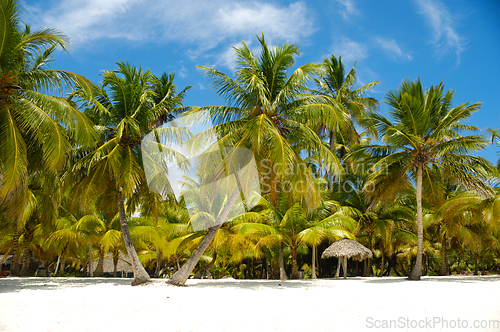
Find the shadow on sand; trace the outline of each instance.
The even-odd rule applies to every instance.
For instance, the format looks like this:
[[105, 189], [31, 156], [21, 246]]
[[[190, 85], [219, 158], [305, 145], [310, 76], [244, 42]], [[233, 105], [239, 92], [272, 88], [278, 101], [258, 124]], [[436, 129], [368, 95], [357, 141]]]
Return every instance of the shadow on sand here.
[[100, 284], [126, 285], [130, 285], [132, 279], [122, 278], [124, 279], [114, 278], [76, 278], [40, 277], [13, 277], [11, 278], [4, 278], [0, 279], [0, 293], [4, 293], [19, 292], [23, 290], [51, 290], [63, 288], [83, 287]]
[[[420, 282], [433, 282], [456, 283], [468, 283], [491, 282], [500, 282], [500, 275], [474, 276], [453, 276], [425, 276], [421, 278]], [[407, 279], [407, 277], [384, 277], [380, 278], [375, 277], [371, 278], [363, 278], [366, 283], [385, 284], [405, 282], [416, 282]]]
[[[346, 279], [340, 278], [329, 278], [297, 280], [264, 280], [260, 279], [250, 280], [226, 279], [216, 279], [212, 280], [204, 279], [189, 279], [186, 284], [187, 287], [194, 288], [228, 288], [249, 289], [254, 290], [271, 288], [274, 289], [292, 289], [322, 287], [349, 287], [348, 284], [353, 281], [370, 284], [392, 284], [408, 282], [415, 282], [407, 279], [407, 277], [351, 277]], [[0, 293], [10, 293], [19, 292], [25, 290], [53, 290], [67, 288], [76, 288], [106, 284], [110, 284], [116, 286], [130, 286], [132, 279], [126, 278], [65, 278], [51, 277], [47, 278], [37, 277], [5, 278], [0, 279]], [[469, 283], [500, 282], [500, 275], [489, 275], [487, 276], [453, 276], [441, 277], [437, 276], [427, 277], [422, 277], [420, 282], [457, 283]], [[152, 279], [153, 283], [157, 285], [166, 285], [166, 279]]]

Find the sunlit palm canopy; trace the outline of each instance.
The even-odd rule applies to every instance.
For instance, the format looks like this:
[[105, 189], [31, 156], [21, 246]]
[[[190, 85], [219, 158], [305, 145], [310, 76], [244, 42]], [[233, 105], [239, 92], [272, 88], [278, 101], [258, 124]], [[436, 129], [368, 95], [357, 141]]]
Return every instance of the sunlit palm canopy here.
[[472, 153], [486, 148], [487, 142], [482, 135], [463, 135], [468, 131], [478, 131], [477, 127], [465, 124], [472, 114], [480, 109], [481, 103], [467, 103], [452, 107], [453, 92], [449, 91], [445, 93], [443, 83], [424, 90], [419, 79], [414, 82], [404, 80], [399, 90], [389, 92], [386, 97], [386, 102], [391, 108], [390, 114], [393, 121], [378, 113], [370, 112], [367, 122], [377, 130], [381, 144], [361, 145], [349, 156], [354, 160], [362, 160], [371, 165], [373, 172], [369, 178], [369, 185], [375, 189], [370, 194], [382, 199], [387, 200], [415, 179], [415, 170], [420, 164], [423, 168], [423, 183], [428, 186], [425, 190], [437, 192], [436, 181], [431, 180], [433, 176], [430, 166], [435, 165], [441, 168], [445, 177], [452, 179], [468, 188], [484, 192], [491, 191], [484, 181], [491, 172], [490, 162]]
[[[200, 66], [203, 71], [209, 76], [215, 89], [220, 96], [227, 100], [229, 106], [211, 106], [193, 110], [208, 109], [215, 124], [215, 130], [219, 138], [218, 144], [227, 147], [242, 147], [251, 149], [255, 156], [260, 173], [268, 183], [288, 181], [295, 186], [292, 191], [298, 199], [308, 202], [308, 207], [315, 208], [320, 202], [320, 196], [312, 177], [301, 157], [300, 152], [292, 143], [300, 141], [306, 142], [310, 150], [322, 157], [322, 166], [337, 173], [342, 168], [337, 158], [332, 154], [313, 130], [306, 125], [308, 119], [317, 115], [322, 111], [314, 108], [306, 108], [299, 98], [300, 94], [306, 92], [306, 85], [317, 67], [312, 64], [306, 64], [289, 73], [295, 62], [295, 56], [299, 55], [298, 47], [293, 44], [282, 44], [273, 48], [268, 46], [263, 36], [258, 38], [261, 47], [259, 56], [254, 55], [245, 43], [240, 47], [234, 47], [237, 58], [234, 79], [216, 69]], [[199, 140], [206, 134], [202, 133], [193, 138]], [[263, 190], [273, 193], [273, 188]]]
[[[26, 186], [28, 162], [32, 163], [34, 167], [57, 171], [64, 165], [70, 146], [70, 141], [74, 141], [81, 146], [90, 146], [95, 142], [97, 135], [92, 123], [64, 98], [51, 96], [46, 93], [61, 92], [77, 83], [90, 94], [92, 83], [81, 76], [70, 72], [51, 69], [48, 64], [57, 47], [65, 49], [68, 39], [55, 29], [45, 29], [33, 31], [19, 20], [19, 9], [15, 0], [1, 0], [0, 5], [0, 173], [0, 198], [11, 194]], [[42, 157], [30, 160], [31, 154]]]

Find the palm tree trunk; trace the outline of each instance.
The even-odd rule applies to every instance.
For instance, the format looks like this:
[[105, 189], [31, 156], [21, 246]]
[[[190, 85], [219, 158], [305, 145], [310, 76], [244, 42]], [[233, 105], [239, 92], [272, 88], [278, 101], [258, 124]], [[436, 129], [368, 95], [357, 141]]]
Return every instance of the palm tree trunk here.
[[177, 254], [174, 254], [175, 262], [175, 266], [177, 272], [180, 268], [179, 261]]
[[441, 234], [441, 251], [440, 270], [439, 275], [441, 276], [445, 276], [449, 275], [448, 268], [447, 269], [446, 242], [446, 238], [444, 234]]
[[474, 254], [474, 275], [478, 275], [478, 255], [475, 251]]
[[[367, 266], [363, 274], [363, 277], [372, 277], [373, 275], [372, 258], [368, 258], [367, 262]], [[373, 235], [371, 229], [369, 232], [369, 241], [370, 249], [373, 253]]]
[[19, 259], [20, 261], [19, 248], [19, 242], [20, 234], [18, 228], [18, 222], [16, 222], [15, 228], [15, 232], [13, 242], [13, 259], [11, 267], [10, 272], [9, 271], [10, 276], [19, 276], [20, 268]]
[[406, 277], [407, 273], [407, 272], [405, 268], [405, 261], [408, 261], [405, 259], [403, 260], [401, 260], [401, 268], [403, 275], [405, 275]]
[[425, 267], [423, 275], [426, 276], [427, 276], [428, 272], [429, 262], [429, 258], [428, 254], [425, 254]]
[[60, 264], [60, 261], [61, 255], [58, 255], [58, 257], [55, 270], [54, 273], [55, 276], [58, 272]]
[[217, 218], [215, 222], [216, 226], [210, 228], [207, 234], [193, 254], [179, 270], [169, 279], [168, 283], [179, 286], [183, 286], [201, 257], [209, 246], [212, 241], [220, 228], [222, 226], [222, 222], [225, 221], [230, 211], [237, 199], [240, 193], [237, 187], [231, 195], [227, 202], [225, 207]]
[[348, 278], [347, 277], [347, 256], [343, 256], [343, 263], [344, 267], [343, 265], [344, 271], [344, 279]]
[[59, 274], [60, 273], [61, 276], [64, 272], [65, 268], [65, 260], [67, 248], [67, 246], [66, 244], [63, 248], [61, 255]]
[[159, 273], [161, 269], [161, 254], [159, 249], [157, 249], [156, 252], [156, 264], [155, 275], [154, 273], [155, 278], [159, 278]]
[[316, 246], [313, 246], [312, 251], [312, 272], [311, 279], [317, 279], [316, 270], [316, 264], [315, 266], [316, 260]]
[[94, 276], [97, 277], [102, 277], [103, 275], [104, 254], [104, 250], [101, 248], [100, 247], [99, 254], [99, 259], [98, 263], [94, 272]]
[[28, 276], [29, 274], [29, 263], [30, 265], [29, 252], [28, 247], [29, 243], [28, 239], [25, 238], [25, 243], [23, 248], [22, 267], [21, 272], [21, 276]]
[[291, 248], [292, 256], [292, 268], [291, 279], [298, 279], [299, 277], [298, 273], [297, 254], [297, 247], [294, 245], [293, 244]]
[[422, 269], [423, 238], [423, 222], [422, 199], [422, 181], [423, 165], [417, 165], [416, 174], [417, 177], [416, 182], [416, 189], [417, 211], [417, 255], [415, 264], [408, 278], [410, 280], [420, 280]]
[[261, 267], [262, 265], [261, 278], [262, 279], [266, 279], [267, 262], [265, 256], [262, 260]]
[[382, 258], [380, 271], [378, 275], [378, 277], [384, 276], [383, 275], [385, 267], [385, 257], [383, 247], [382, 249], [381, 258]]
[[88, 263], [89, 277], [93, 278], [93, 265], [92, 248], [92, 243], [89, 243], [89, 254]]
[[118, 203], [120, 223], [123, 237], [126, 249], [130, 260], [132, 264], [134, 277], [133, 276], [132, 286], [137, 285], [151, 281], [149, 276], [140, 262], [135, 249], [133, 245], [129, 231], [125, 213], [124, 204], [124, 198], [123, 198], [121, 189], [119, 187], [117, 197], [118, 195]]
[[116, 278], [117, 276], [117, 265], [119, 261], [119, 257], [120, 255], [118, 250], [114, 252], [113, 253], [113, 277]]
[[[335, 149], [336, 133], [336, 128], [334, 128], [334, 129], [330, 131], [330, 150], [333, 152], [331, 153], [335, 153]], [[333, 192], [333, 187], [334, 175], [332, 170], [329, 170], [328, 175], [328, 186], [331, 192], [332, 190]]]
[[283, 253], [283, 243], [280, 244], [279, 259], [280, 280], [287, 280], [288, 278], [285, 271]]
[[340, 270], [342, 263], [342, 257], [338, 257], [337, 270], [336, 268], [335, 278], [339, 278], [340, 274]]

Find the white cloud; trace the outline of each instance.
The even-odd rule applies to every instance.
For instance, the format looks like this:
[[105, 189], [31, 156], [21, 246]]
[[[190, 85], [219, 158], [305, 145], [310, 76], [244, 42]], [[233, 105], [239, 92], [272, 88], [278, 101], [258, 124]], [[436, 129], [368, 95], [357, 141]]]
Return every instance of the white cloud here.
[[90, 39], [97, 39], [105, 37], [114, 38], [123, 38], [137, 40], [143, 36], [137, 30], [128, 28], [129, 17], [127, 17], [130, 10], [139, 4], [142, 0], [70, 0], [66, 1], [61, 1], [58, 6], [47, 10], [44, 8], [29, 6], [25, 7], [28, 13], [37, 13], [31, 17], [34, 19], [38, 18], [40, 20], [33, 22], [37, 25], [55, 27], [71, 37], [75, 43]]
[[419, 7], [421, 12], [426, 18], [434, 33], [432, 42], [436, 47], [439, 53], [443, 54], [451, 50], [455, 52], [458, 60], [461, 53], [464, 50], [463, 45], [463, 38], [459, 36], [454, 27], [454, 19], [445, 6], [439, 0], [415, 0]]
[[336, 0], [342, 7], [341, 13], [344, 19], [348, 19], [351, 16], [360, 14], [356, 7], [353, 0]]
[[232, 47], [228, 47], [219, 55], [218, 60], [214, 67], [217, 67], [217, 65], [221, 65], [226, 67], [230, 69], [233, 73], [234, 72], [236, 68], [236, 64], [235, 62], [237, 58], [236, 52], [235, 51]]
[[303, 3], [297, 2], [284, 6], [259, 2], [236, 2], [229, 0], [216, 0], [209, 2], [190, 0], [179, 1], [171, 0], [162, 1], [144, 0], [57, 0], [56, 5], [49, 8], [28, 6], [24, 7], [33, 18], [39, 17], [39, 22], [30, 22], [40, 26], [55, 26], [70, 36], [75, 44], [82, 44], [89, 41], [105, 38], [123, 38], [131, 40], [162, 41], [178, 41], [195, 44], [200, 48], [211, 48], [227, 38], [247, 39], [263, 32], [268, 39], [277, 38], [295, 41], [312, 33], [313, 27], [308, 10]]
[[335, 56], [341, 55], [343, 62], [354, 61], [366, 58], [368, 55], [366, 46], [360, 43], [356, 42], [344, 37], [339, 42], [335, 44], [332, 51]]
[[410, 54], [403, 52], [397, 43], [394, 39], [387, 39], [380, 37], [378, 37], [374, 39], [377, 45], [377, 46], [389, 53], [389, 55], [393, 57], [402, 59], [411, 60], [412, 58]]

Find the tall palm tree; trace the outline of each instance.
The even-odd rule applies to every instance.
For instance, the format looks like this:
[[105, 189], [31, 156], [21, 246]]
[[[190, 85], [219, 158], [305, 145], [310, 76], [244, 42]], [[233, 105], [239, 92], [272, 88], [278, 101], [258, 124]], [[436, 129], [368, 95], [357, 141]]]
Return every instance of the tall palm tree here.
[[[98, 123], [104, 131], [102, 140], [97, 148], [86, 155], [74, 168], [75, 172], [83, 175], [76, 189], [79, 194], [89, 202], [102, 191], [112, 193], [113, 199], [117, 205], [123, 239], [134, 270], [133, 286], [151, 280], [141, 264], [133, 245], [127, 223], [127, 215], [125, 209], [125, 201], [142, 188], [147, 188], [146, 178], [143, 166], [143, 159], [141, 151], [141, 143], [145, 136], [167, 121], [172, 114], [180, 107], [187, 88], [176, 94], [175, 87], [168, 79], [160, 79], [153, 75], [149, 70], [145, 71], [126, 62], [119, 62], [117, 71], [104, 71], [102, 75], [103, 80], [97, 96], [90, 96], [83, 90], [78, 90], [73, 94], [88, 106], [86, 113]], [[168, 132], [181, 139], [186, 138], [190, 135], [184, 131], [171, 128]], [[169, 84], [168, 90], [164, 84]]]
[[89, 92], [93, 84], [81, 76], [70, 72], [51, 69], [48, 66], [50, 59], [57, 47], [66, 49], [67, 37], [52, 28], [32, 31], [28, 25], [24, 26], [20, 20], [18, 2], [14, 0], [2, 0], [0, 3], [2, 24], [0, 26], [0, 142], [0, 198], [13, 195], [16, 190], [25, 188], [27, 179], [28, 155], [38, 150], [41, 152], [41, 164], [48, 169], [54, 171], [60, 169], [65, 163], [69, 146], [68, 138], [74, 137], [80, 145], [88, 146], [94, 142], [97, 135], [90, 121], [63, 98], [50, 96], [46, 92], [62, 91], [76, 83]]
[[[304, 107], [298, 100], [299, 95], [306, 91], [306, 84], [316, 68], [313, 64], [306, 64], [289, 73], [295, 62], [295, 56], [299, 55], [298, 46], [291, 44], [282, 44], [273, 49], [268, 46], [263, 35], [258, 38], [260, 45], [260, 53], [257, 57], [245, 44], [238, 48], [234, 48], [237, 56], [237, 68], [234, 79], [216, 69], [200, 66], [210, 78], [218, 94], [229, 102], [229, 106], [211, 106], [202, 108], [208, 110], [216, 125], [214, 129], [219, 138], [217, 145], [224, 147], [248, 148], [253, 152], [264, 187], [265, 194], [269, 193], [272, 201], [276, 204], [278, 183], [281, 187], [287, 186], [300, 203], [307, 202], [308, 208], [313, 209], [320, 203], [320, 195], [313, 178], [302, 159], [300, 152], [290, 143], [301, 140], [307, 142], [311, 150], [322, 157], [323, 165], [329, 169], [338, 171], [342, 166], [313, 130], [306, 126], [307, 119], [319, 115], [319, 110]], [[208, 231], [206, 239], [183, 268], [173, 275], [169, 282], [178, 285], [183, 285], [194, 267], [220, 228], [220, 224]], [[226, 201], [227, 206], [232, 205], [238, 193]], [[222, 213], [218, 216], [223, 220], [227, 218]], [[201, 132], [195, 139], [204, 137]]]
[[[359, 147], [351, 156], [364, 155], [367, 151], [376, 162], [373, 167], [374, 172], [368, 177], [375, 189], [371, 193], [381, 199], [387, 200], [399, 190], [410, 186], [412, 182], [416, 185], [417, 222], [417, 255], [416, 262], [409, 276], [409, 280], [420, 280], [422, 268], [423, 222], [422, 201], [423, 179], [429, 176], [429, 166], [438, 165], [447, 176], [468, 187], [484, 191], [489, 190], [482, 180], [487, 177], [491, 166], [485, 159], [469, 154], [484, 148], [488, 142], [480, 135], [460, 135], [465, 130], [476, 131], [476, 127], [463, 124], [480, 107], [481, 103], [465, 103], [452, 108], [453, 92], [449, 91], [443, 94], [444, 88], [443, 83], [424, 90], [419, 79], [414, 82], [405, 80], [397, 91], [388, 92], [385, 102], [391, 107], [390, 114], [394, 122], [375, 112], [369, 112], [368, 123], [377, 130], [383, 144]], [[433, 181], [425, 181], [427, 185], [432, 185]]]
[[[18, 224], [29, 198], [28, 187], [29, 168], [33, 170], [57, 171], [64, 165], [70, 145], [69, 141], [77, 141], [79, 145], [88, 147], [94, 143], [97, 136], [92, 123], [82, 114], [63, 98], [49, 95], [48, 93], [62, 92], [76, 83], [89, 92], [93, 84], [80, 75], [65, 71], [50, 69], [48, 65], [54, 52], [58, 48], [65, 49], [68, 41], [66, 36], [51, 28], [32, 31], [28, 25], [24, 25], [19, 16], [19, 6], [17, 0], [1, 0], [0, 5], [1, 10], [0, 39], [0, 205], [9, 215], [7, 220]], [[16, 226], [13, 255], [18, 258], [19, 227]], [[12, 265], [11, 274], [18, 275], [17, 263]]]
[[[339, 132], [343, 136], [350, 135], [349, 139], [359, 136], [356, 131], [354, 124], [360, 122], [364, 117], [366, 111], [378, 106], [378, 102], [376, 99], [366, 96], [367, 92], [380, 82], [376, 81], [364, 85], [358, 88], [354, 88], [356, 81], [356, 76], [355, 63], [350, 71], [347, 74], [340, 55], [336, 58], [333, 54], [330, 58], [325, 58], [318, 71], [318, 78], [313, 79], [319, 89], [313, 92], [314, 96], [312, 100], [314, 104], [320, 104], [330, 110], [330, 116], [323, 118], [315, 119], [321, 122], [327, 119], [323, 124], [329, 131], [329, 141], [331, 152], [336, 153], [336, 139]], [[333, 172], [329, 172], [328, 179], [329, 189], [332, 190], [334, 176]]]

